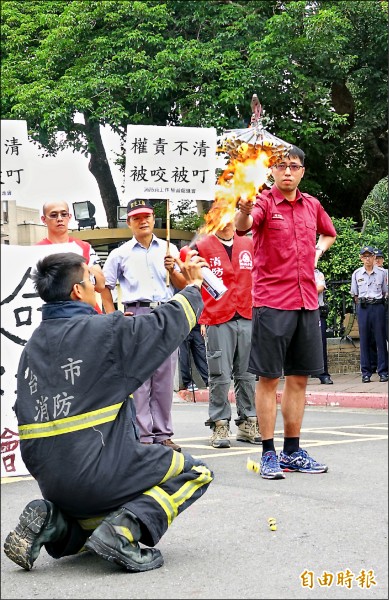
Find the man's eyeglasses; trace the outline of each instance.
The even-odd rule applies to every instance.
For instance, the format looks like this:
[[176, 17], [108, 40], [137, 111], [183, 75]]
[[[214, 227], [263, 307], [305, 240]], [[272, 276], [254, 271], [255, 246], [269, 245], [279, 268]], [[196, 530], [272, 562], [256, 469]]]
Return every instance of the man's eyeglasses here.
[[65, 219], [70, 217], [70, 213], [69, 213], [65, 211], [61, 212], [58, 213], [54, 212], [53, 212], [49, 214], [45, 215], [45, 217], [51, 220], [58, 220], [58, 218], [60, 218]]
[[[89, 281], [95, 286], [96, 284], [96, 279], [94, 274], [90, 273], [89, 272]], [[87, 280], [83, 280], [79, 282], [76, 283], [82, 284], [86, 282]]]
[[291, 172], [296, 172], [300, 169], [305, 168], [301, 165], [299, 165], [292, 163], [293, 164], [280, 163], [278, 164], [273, 165], [275, 169], [276, 169], [281, 172], [287, 171], [285, 170], [288, 168], [289, 168]]

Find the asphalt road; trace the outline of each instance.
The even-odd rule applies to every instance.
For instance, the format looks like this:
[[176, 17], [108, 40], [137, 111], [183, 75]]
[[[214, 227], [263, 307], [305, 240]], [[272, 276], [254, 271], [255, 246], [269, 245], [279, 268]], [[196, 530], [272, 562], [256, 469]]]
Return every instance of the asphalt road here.
[[[215, 479], [206, 494], [175, 521], [158, 545], [166, 561], [162, 568], [146, 573], [130, 574], [88, 552], [56, 561], [43, 550], [29, 573], [16, 566], [1, 552], [2, 599], [82, 599], [86, 598], [181, 599], [281, 599], [285, 598], [386, 599], [388, 595], [387, 496], [387, 412], [378, 410], [311, 407], [306, 409], [301, 443], [316, 459], [329, 464], [329, 473], [320, 475], [288, 473], [285, 480], [267, 481], [246, 468], [247, 458], [259, 459], [260, 448], [233, 440], [231, 449], [213, 449], [207, 444], [210, 430], [203, 425], [208, 416], [206, 403], [174, 402], [173, 417], [176, 433], [174, 439], [192, 454], [203, 457], [215, 474]], [[27, 502], [41, 496], [33, 478], [2, 482], [1, 544], [17, 523], [19, 514]], [[276, 446], [282, 448], [282, 420], [278, 412]], [[268, 517], [277, 519], [277, 531], [270, 531]], [[232, 434], [237, 429], [232, 420]]]

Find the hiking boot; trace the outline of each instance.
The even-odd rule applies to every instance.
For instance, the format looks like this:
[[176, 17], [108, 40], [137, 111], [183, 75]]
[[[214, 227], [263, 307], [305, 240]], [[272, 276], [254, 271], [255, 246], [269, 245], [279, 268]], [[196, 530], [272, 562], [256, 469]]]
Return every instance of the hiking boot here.
[[26, 570], [31, 570], [34, 562], [38, 558], [41, 548], [45, 543], [58, 541], [64, 537], [68, 529], [68, 526], [60, 511], [55, 505], [48, 501], [42, 499], [32, 501], [25, 507], [19, 518], [19, 522], [15, 529], [8, 534], [4, 544], [4, 551], [8, 558]]
[[229, 432], [229, 423], [227, 419], [223, 419], [215, 422], [212, 435], [210, 439], [210, 445], [216, 448], [230, 448], [231, 444], [230, 445]]
[[247, 419], [238, 425], [238, 430], [236, 434], [236, 441], [247, 442], [254, 444], [261, 444], [262, 440], [259, 431], [257, 417], [247, 417]]
[[328, 472], [328, 466], [324, 464], [319, 463], [309, 456], [308, 453], [300, 448], [299, 450], [287, 456], [282, 450], [279, 457], [280, 466], [282, 470], [292, 472], [292, 471], [313, 474], [318, 474]]
[[126, 508], [122, 508], [107, 516], [95, 530], [85, 543], [85, 547], [99, 556], [104, 559], [117, 564], [126, 570], [132, 572], [142, 572], [155, 569], [161, 567], [164, 563], [162, 555], [160, 551], [154, 548], [149, 548], [141, 549], [138, 543], [141, 537], [141, 527], [138, 518]]
[[279, 461], [275, 451], [268, 451], [262, 455], [260, 466], [260, 474], [262, 478], [269, 479], [282, 479], [286, 477], [280, 467]]

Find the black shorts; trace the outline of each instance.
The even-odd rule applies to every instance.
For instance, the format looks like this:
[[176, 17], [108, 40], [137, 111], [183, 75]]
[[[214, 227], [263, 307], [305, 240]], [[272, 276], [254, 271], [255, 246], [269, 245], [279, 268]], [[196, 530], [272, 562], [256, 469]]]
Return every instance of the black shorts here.
[[251, 350], [248, 371], [257, 375], [269, 378], [278, 378], [282, 375], [291, 375], [316, 376], [322, 374], [324, 369], [322, 341], [321, 335], [319, 310], [282, 310], [266, 307], [253, 307]]

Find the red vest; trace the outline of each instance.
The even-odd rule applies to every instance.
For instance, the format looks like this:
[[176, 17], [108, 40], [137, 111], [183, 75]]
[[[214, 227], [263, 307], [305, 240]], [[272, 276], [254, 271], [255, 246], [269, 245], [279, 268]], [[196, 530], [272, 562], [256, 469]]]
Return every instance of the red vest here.
[[239, 236], [235, 233], [232, 250], [232, 258], [231, 261], [224, 246], [215, 235], [206, 236], [195, 243], [200, 254], [208, 263], [212, 271], [216, 276], [221, 277], [228, 290], [219, 300], [216, 300], [202, 288], [202, 295], [204, 303], [204, 308], [199, 319], [199, 324], [214, 325], [229, 321], [237, 313], [247, 319], [252, 319], [252, 285], [253, 245], [252, 238], [247, 236]]

